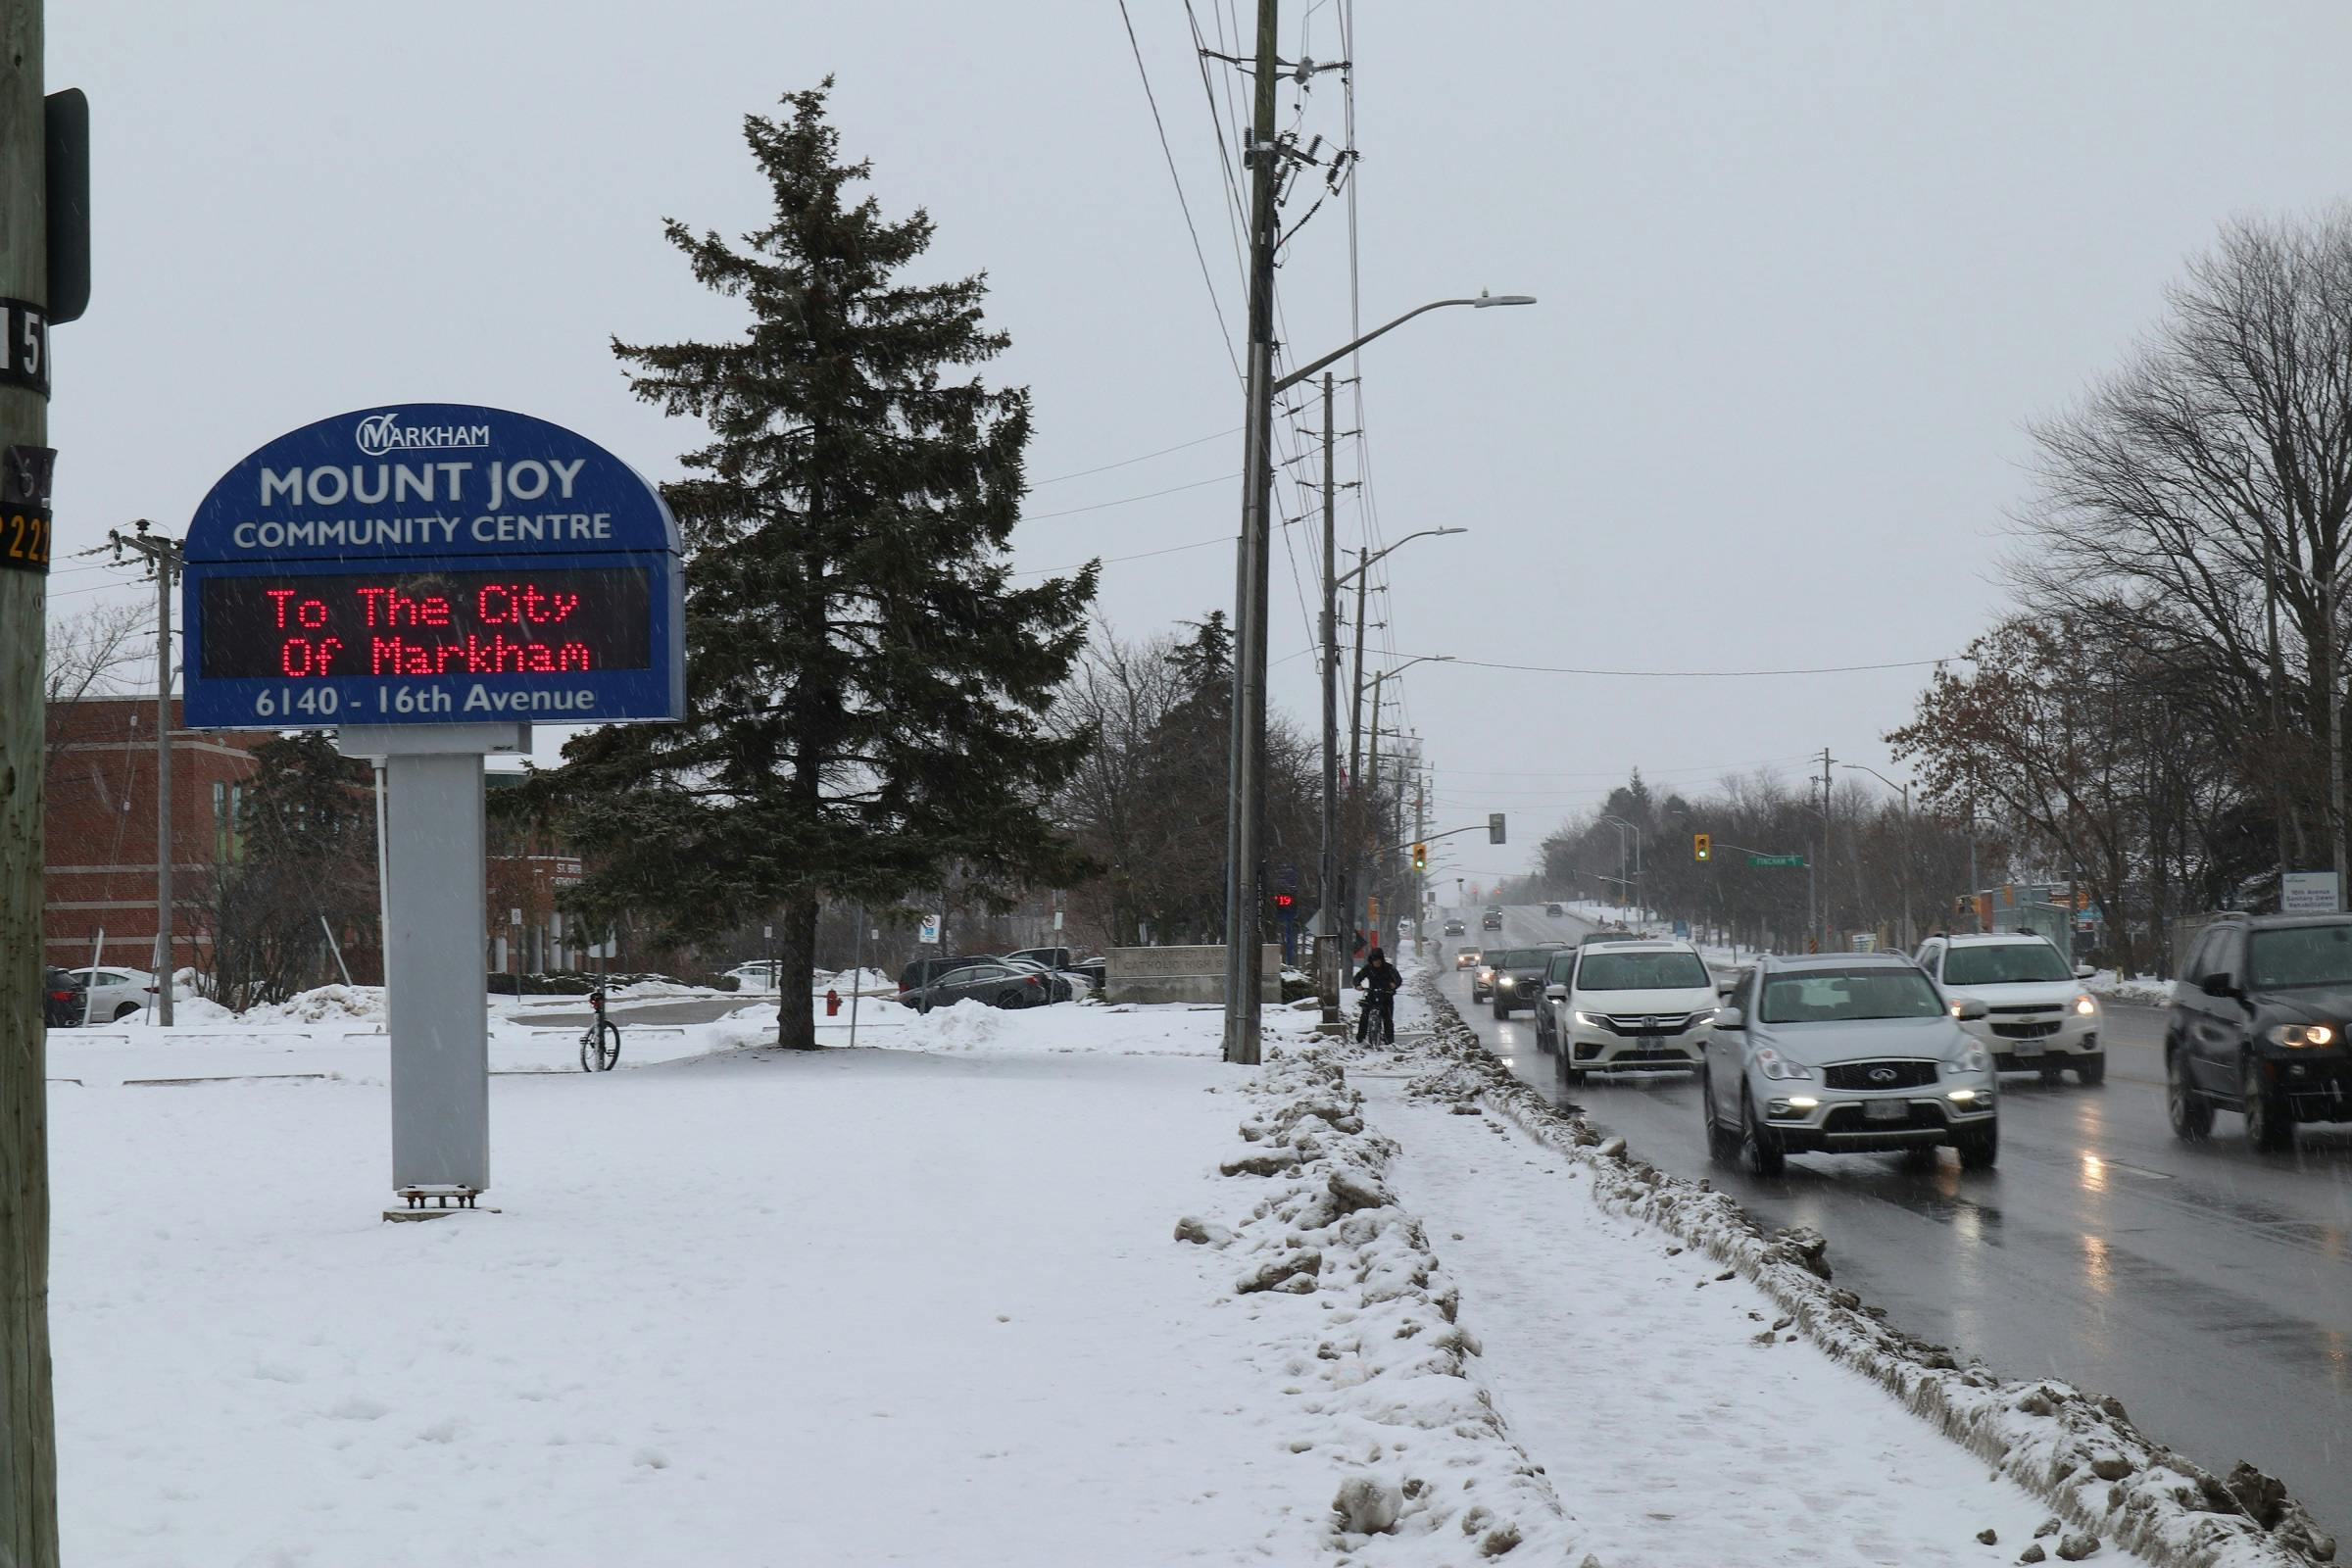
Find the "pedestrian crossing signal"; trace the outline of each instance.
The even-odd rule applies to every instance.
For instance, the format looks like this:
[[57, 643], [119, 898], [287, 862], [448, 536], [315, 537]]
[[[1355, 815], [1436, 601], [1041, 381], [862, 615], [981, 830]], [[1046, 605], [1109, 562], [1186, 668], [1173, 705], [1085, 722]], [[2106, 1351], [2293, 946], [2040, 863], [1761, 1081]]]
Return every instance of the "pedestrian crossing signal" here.
[[1412, 847], [1411, 864], [1416, 872], [1427, 870], [1427, 848], [1425, 843], [1415, 843]]
[[1707, 833], [1697, 833], [1692, 836], [1695, 861], [1704, 862], [1709, 861], [1711, 858], [1711, 835]]

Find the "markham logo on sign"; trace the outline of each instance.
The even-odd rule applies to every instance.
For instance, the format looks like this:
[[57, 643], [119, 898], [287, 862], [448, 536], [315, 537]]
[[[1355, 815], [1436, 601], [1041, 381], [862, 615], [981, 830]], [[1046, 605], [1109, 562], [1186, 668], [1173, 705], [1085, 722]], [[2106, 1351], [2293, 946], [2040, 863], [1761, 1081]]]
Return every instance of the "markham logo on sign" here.
[[381, 456], [394, 451], [436, 449], [485, 449], [492, 444], [490, 427], [486, 424], [409, 425], [400, 423], [402, 411], [396, 410], [371, 415], [360, 420], [356, 430], [357, 447], [368, 456]]

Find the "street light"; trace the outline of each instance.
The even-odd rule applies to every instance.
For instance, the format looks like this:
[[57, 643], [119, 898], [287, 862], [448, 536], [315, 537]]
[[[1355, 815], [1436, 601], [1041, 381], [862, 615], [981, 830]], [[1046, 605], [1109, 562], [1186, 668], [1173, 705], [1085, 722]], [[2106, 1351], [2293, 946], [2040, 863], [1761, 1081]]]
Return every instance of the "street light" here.
[[[1229, 770], [1226, 897], [1226, 977], [1223, 1056], [1232, 1063], [1254, 1066], [1260, 1062], [1259, 1018], [1261, 980], [1257, 950], [1265, 760], [1265, 708], [1272, 464], [1270, 460], [1272, 408], [1279, 395], [1418, 316], [1450, 306], [1485, 307], [1535, 304], [1534, 296], [1482, 293], [1478, 297], [1438, 300], [1416, 308], [1278, 378], [1270, 376], [1272, 259], [1269, 234], [1261, 230], [1253, 247], [1251, 359], [1246, 421], [1245, 493], [1237, 576], [1236, 638]], [[1326, 510], [1326, 585], [1336, 577], [1332, 524]], [[1335, 622], [1334, 589], [1325, 599], [1326, 628]], [[1261, 119], [1271, 116], [1271, 98], [1260, 104]], [[1336, 636], [1326, 633], [1327, 656]]]
[[[1642, 831], [1639, 825], [1622, 817], [1606, 812], [1600, 814], [1598, 820], [1614, 824], [1620, 829], [1621, 851], [1621, 873], [1618, 879], [1621, 898], [1625, 893], [1627, 880], [1624, 875], [1624, 831], [1630, 830], [1634, 836], [1634, 879], [1637, 886], [1642, 878]], [[1639, 917], [1646, 924], [1645, 901], [1637, 892], [1636, 896]]]
[[1851, 770], [1863, 771], [1888, 787], [1898, 790], [1902, 801], [1904, 829], [1901, 873], [1901, 894], [1903, 909], [1903, 950], [1908, 954], [1916, 947], [1916, 936], [1913, 924], [1911, 889], [1911, 862], [1913, 855], [1913, 824], [1910, 796], [1910, 786], [1907, 782], [1899, 784], [1868, 765], [1839, 760], [1836, 765]]

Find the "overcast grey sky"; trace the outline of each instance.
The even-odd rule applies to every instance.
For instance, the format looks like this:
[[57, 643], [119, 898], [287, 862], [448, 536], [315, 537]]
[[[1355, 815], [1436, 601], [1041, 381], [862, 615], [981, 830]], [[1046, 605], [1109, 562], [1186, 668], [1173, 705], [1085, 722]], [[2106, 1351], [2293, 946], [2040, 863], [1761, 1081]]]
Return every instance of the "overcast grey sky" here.
[[[1512, 0], [1447, 6], [1354, 0], [1360, 284], [1365, 325], [1429, 299], [1488, 288], [1540, 295], [1536, 309], [1433, 314], [1364, 354], [1364, 441], [1344, 444], [1342, 545], [1447, 524], [1475, 531], [1399, 550], [1374, 612], [1376, 647], [1502, 663], [1710, 670], [1876, 663], [1955, 654], [1997, 612], [2002, 517], [2025, 495], [2023, 420], [2062, 405], [2126, 351], [2182, 263], [2231, 214], [2323, 206], [2345, 194], [2339, 62], [2352, 55], [2352, 9], [2338, 3], [1582, 4]], [[696, 288], [659, 234], [663, 216], [738, 233], [763, 213], [739, 121], [834, 72], [836, 120], [889, 211], [927, 207], [939, 224], [933, 272], [989, 271], [993, 318], [1016, 340], [1001, 373], [1035, 388], [1037, 481], [1217, 435], [1154, 460], [1037, 487], [1017, 547], [1027, 568], [1229, 538], [1238, 516], [1240, 391], [1113, 0], [328, 6], [280, 0], [205, 8], [86, 0], [50, 7], [49, 82], [91, 95], [97, 285], [88, 318], [56, 333], [59, 560], [142, 514], [177, 532], [216, 477], [270, 436], [332, 413], [395, 401], [478, 401], [567, 423], [662, 478], [695, 436], [632, 401], [606, 343], [732, 332], [736, 311]], [[1662, 784], [1702, 789], [1731, 765], [1797, 768], [1819, 746], [1886, 767], [1881, 733], [1905, 719], [1925, 669], [1773, 679], [1613, 679], [1473, 668], [1421, 666], [1398, 684], [1437, 769], [1438, 826], [1510, 812], [1512, 846], [1455, 851], [1449, 868], [1476, 877], [1520, 870], [1541, 832], [1637, 764]], [[1217, 140], [1181, 0], [1128, 0], [1226, 323], [1241, 325], [1241, 282]], [[1230, 544], [1108, 564], [1101, 610], [1121, 634], [1146, 637], [1232, 601]], [[1302, 362], [1348, 336], [1348, 215], [1334, 202], [1306, 221], [1281, 270], [1285, 340]], [[1271, 645], [1276, 706], [1311, 725], [1314, 528], [1276, 548]], [[1285, 0], [1283, 51], [1337, 59], [1343, 0]], [[129, 571], [60, 570], [54, 613], [138, 591]], [[1338, 77], [1320, 77], [1298, 122], [1333, 143], [1343, 135]], [[1247, 21], [1250, 0], [1193, 0], [1205, 31]]]

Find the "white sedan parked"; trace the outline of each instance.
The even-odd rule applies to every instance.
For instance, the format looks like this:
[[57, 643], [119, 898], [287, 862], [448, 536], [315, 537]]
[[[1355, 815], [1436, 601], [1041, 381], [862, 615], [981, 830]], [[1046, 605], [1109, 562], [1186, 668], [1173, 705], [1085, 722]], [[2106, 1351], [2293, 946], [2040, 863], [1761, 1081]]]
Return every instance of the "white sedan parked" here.
[[87, 1017], [92, 1023], [117, 1021], [147, 1009], [155, 1000], [155, 982], [152, 974], [120, 968], [83, 966], [67, 971], [86, 985], [88, 995]]

